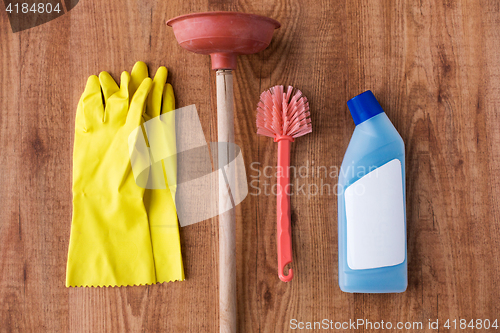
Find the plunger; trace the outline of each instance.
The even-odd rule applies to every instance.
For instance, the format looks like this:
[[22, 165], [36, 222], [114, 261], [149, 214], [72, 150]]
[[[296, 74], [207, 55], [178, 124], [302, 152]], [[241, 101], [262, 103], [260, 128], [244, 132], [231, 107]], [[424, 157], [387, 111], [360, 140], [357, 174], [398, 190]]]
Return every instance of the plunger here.
[[[271, 41], [274, 30], [280, 27], [280, 23], [275, 20], [257, 15], [234, 12], [207, 12], [180, 16], [166, 22], [172, 27], [178, 43], [184, 48], [190, 51], [211, 56], [212, 69], [216, 71], [218, 142], [234, 142], [233, 93], [233, 78], [232, 71], [236, 69], [238, 55], [258, 53], [267, 47]], [[231, 204], [231, 199], [228, 194], [226, 180], [219, 178], [219, 212], [224, 212], [219, 214], [219, 280], [220, 332], [236, 332], [236, 276], [235, 215], [234, 208], [225, 212], [225, 207]], [[230, 163], [234, 154], [229, 145], [219, 145], [218, 156], [218, 167], [222, 168]], [[228, 183], [232, 183], [230, 178]]]

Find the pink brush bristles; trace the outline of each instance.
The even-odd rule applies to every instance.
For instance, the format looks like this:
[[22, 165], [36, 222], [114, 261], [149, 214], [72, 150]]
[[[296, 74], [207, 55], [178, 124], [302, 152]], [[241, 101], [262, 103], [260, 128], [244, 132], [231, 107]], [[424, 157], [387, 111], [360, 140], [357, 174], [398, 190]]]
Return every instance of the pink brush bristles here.
[[309, 110], [309, 105], [306, 97], [302, 95], [301, 91], [290, 86], [289, 85], [285, 94], [284, 87], [280, 85], [271, 88], [261, 94], [257, 109], [257, 118], [256, 122], [257, 128], [257, 134], [275, 138], [283, 136], [288, 136], [296, 138], [312, 132], [312, 127]]

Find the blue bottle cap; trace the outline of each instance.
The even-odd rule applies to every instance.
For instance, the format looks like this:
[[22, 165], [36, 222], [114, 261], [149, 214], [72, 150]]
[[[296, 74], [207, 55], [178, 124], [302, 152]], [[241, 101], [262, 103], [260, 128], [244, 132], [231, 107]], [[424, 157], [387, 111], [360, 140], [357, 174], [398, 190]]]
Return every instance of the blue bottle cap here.
[[374, 116], [384, 112], [374, 95], [370, 90], [368, 90], [354, 97], [347, 102], [348, 107], [355, 123], [357, 125], [373, 117]]

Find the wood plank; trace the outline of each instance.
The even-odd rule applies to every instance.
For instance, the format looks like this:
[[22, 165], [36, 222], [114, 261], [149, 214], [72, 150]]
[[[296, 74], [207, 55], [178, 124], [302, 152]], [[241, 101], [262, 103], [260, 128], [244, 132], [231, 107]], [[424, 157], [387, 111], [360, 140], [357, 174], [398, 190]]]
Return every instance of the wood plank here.
[[21, 139], [19, 135], [20, 128], [19, 119], [15, 110], [19, 108], [20, 92], [21, 88], [18, 78], [20, 72], [19, 59], [20, 43], [19, 36], [11, 33], [3, 33], [4, 29], [11, 29], [6, 15], [0, 15], [0, 25], [3, 29], [0, 35], [1, 55], [1, 64], [0, 77], [2, 84], [0, 88], [0, 100], [3, 106], [0, 110], [0, 183], [2, 187], [0, 194], [0, 289], [0, 321], [5, 329], [11, 331], [21, 331], [26, 329], [24, 312], [25, 300], [26, 265], [23, 255], [25, 242], [22, 237], [23, 233], [20, 212], [19, 183], [19, 176], [17, 171], [20, 165]]

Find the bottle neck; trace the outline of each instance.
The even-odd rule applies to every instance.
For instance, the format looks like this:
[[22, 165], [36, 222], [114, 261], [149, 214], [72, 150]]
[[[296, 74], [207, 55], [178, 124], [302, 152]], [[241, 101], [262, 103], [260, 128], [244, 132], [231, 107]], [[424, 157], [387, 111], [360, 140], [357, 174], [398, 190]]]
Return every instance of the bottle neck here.
[[384, 112], [382, 108], [373, 94], [369, 89], [363, 93], [356, 96], [348, 101], [347, 104], [355, 124], [358, 125], [375, 116], [379, 114]]

